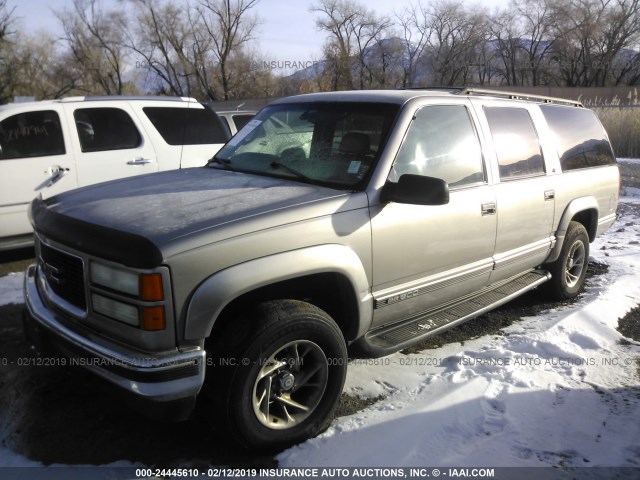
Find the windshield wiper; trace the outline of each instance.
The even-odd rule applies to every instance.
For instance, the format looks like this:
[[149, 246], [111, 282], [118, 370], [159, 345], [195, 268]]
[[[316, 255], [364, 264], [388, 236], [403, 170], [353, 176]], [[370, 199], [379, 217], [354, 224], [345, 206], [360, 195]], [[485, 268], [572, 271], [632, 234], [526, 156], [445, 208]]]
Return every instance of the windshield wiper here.
[[305, 182], [314, 183], [314, 181], [313, 180], [297, 170], [288, 166], [287, 165], [277, 161], [272, 161], [274, 162], [271, 162], [270, 166], [274, 168], [282, 168], [292, 174], [301, 179], [305, 181]]
[[218, 158], [214, 156], [208, 161], [207, 166], [208, 166], [213, 163], [215, 163], [221, 165], [226, 169], [229, 170], [233, 170], [230, 166], [231, 162], [230, 160]]

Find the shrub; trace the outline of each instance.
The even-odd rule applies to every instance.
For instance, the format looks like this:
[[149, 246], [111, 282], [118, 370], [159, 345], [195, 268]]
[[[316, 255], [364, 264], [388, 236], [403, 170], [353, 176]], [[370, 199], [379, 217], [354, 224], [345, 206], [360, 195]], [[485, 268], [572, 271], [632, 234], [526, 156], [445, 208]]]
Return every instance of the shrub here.
[[586, 103], [585, 106], [592, 109], [596, 114], [605, 128], [608, 134], [616, 156], [620, 158], [640, 158], [640, 99], [638, 99], [637, 94], [631, 99], [630, 104], [623, 105], [620, 100], [616, 98], [604, 104], [598, 104], [594, 102]]

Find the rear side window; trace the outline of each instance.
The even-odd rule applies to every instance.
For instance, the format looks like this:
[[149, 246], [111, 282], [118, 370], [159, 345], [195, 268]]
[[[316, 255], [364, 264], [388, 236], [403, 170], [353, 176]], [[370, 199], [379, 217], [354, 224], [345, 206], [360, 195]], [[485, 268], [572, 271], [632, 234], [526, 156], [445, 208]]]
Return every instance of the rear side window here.
[[239, 130], [245, 126], [254, 116], [253, 114], [236, 114], [238, 115], [233, 115], [233, 121], [237, 129], [238, 130]]
[[497, 155], [501, 179], [515, 179], [544, 174], [544, 164], [537, 133], [527, 110], [522, 108], [502, 107], [484, 107]]
[[541, 109], [552, 133], [555, 137], [557, 149], [563, 171], [608, 165], [612, 165], [616, 163], [614, 155], [604, 129], [593, 112], [587, 109], [554, 105], [541, 105]]
[[427, 106], [418, 110], [399, 151], [394, 166], [394, 173], [398, 178], [404, 174], [415, 174], [443, 179], [452, 187], [473, 185], [484, 181], [484, 172], [480, 145], [473, 125], [466, 107], [454, 105], [444, 105], [440, 106]]
[[142, 110], [166, 142], [170, 145], [194, 145], [226, 143], [228, 136], [216, 114], [206, 108], [147, 107], [146, 107]]
[[10, 159], [60, 155], [65, 154], [64, 141], [59, 117], [56, 111], [37, 111], [13, 115], [0, 122], [0, 159]]
[[74, 118], [80, 141], [82, 152], [95, 152], [137, 148], [141, 143], [141, 135], [128, 113], [118, 108], [83, 108], [74, 111]]

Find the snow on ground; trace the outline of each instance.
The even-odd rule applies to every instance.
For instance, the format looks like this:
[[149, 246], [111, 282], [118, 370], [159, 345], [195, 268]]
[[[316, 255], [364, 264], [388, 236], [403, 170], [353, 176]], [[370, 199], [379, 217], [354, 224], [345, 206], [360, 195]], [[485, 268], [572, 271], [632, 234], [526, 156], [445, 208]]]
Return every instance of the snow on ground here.
[[24, 279], [24, 273], [9, 273], [11, 274], [1, 277], [0, 278], [0, 305], [4, 305], [13, 303], [15, 304], [24, 303], [24, 299], [23, 295], [22, 286]]
[[640, 165], [640, 158], [617, 158], [618, 163], [634, 164], [639, 165]]
[[[403, 466], [500, 467], [561, 466], [565, 467], [640, 466], [640, 423], [637, 416], [640, 406], [640, 380], [636, 362], [640, 354], [640, 343], [625, 341], [616, 330], [618, 319], [640, 302], [640, 218], [627, 216], [591, 246], [591, 256], [610, 265], [609, 272], [593, 282], [580, 301], [568, 308], [554, 309], [534, 317], [526, 318], [506, 329], [503, 336], [487, 337], [409, 355], [399, 353], [374, 361], [355, 362], [349, 367], [345, 392], [363, 397], [385, 396], [384, 400], [351, 416], [337, 419], [326, 433], [281, 453], [277, 458], [281, 467], [312, 466]], [[638, 199], [624, 199], [634, 204]]]
[[[567, 308], [558, 308], [516, 323], [505, 330], [502, 336], [487, 337], [409, 355], [399, 353], [377, 360], [355, 361], [349, 367], [345, 392], [362, 397], [386, 397], [374, 405], [351, 416], [337, 419], [325, 434], [282, 452], [277, 458], [281, 467], [310, 466], [541, 466], [640, 466], [640, 423], [637, 416], [640, 405], [640, 384], [636, 362], [640, 355], [640, 343], [625, 341], [616, 329], [618, 318], [640, 302], [640, 218], [628, 215], [591, 246], [591, 256], [610, 265], [609, 272], [593, 281], [579, 302]], [[22, 273], [0, 278], [0, 304], [22, 303]], [[0, 466], [33, 466], [33, 462], [6, 449], [0, 449]], [[624, 202], [637, 203], [639, 198], [628, 198]]]

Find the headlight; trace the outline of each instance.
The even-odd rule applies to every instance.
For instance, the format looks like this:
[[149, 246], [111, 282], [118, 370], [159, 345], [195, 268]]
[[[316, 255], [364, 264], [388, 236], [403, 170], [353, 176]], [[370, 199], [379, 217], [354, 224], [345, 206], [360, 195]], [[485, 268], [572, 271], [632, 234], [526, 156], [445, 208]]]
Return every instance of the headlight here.
[[161, 274], [156, 273], [146, 274], [140, 274], [115, 268], [94, 262], [91, 265], [91, 282], [100, 286], [137, 297], [144, 301], [160, 301], [164, 300]]
[[139, 320], [139, 311], [137, 307], [125, 303], [110, 299], [101, 295], [93, 294], [92, 297], [92, 301], [93, 307], [96, 312], [108, 317], [121, 321], [130, 325], [138, 327], [140, 323]]
[[93, 262], [91, 265], [91, 279], [92, 283], [121, 292], [136, 296], [139, 296], [139, 275], [134, 273], [121, 270], [97, 263]]
[[[92, 284], [100, 288], [101, 294], [93, 293], [91, 297], [94, 311], [105, 316], [145, 330], [154, 331], [163, 330], [166, 326], [164, 305], [150, 304], [145, 302], [164, 302], [163, 280], [161, 273], [139, 273], [116, 268], [92, 261], [90, 271], [90, 279]], [[130, 301], [123, 301], [122, 297], [116, 298], [108, 298], [109, 290], [133, 297]]]

